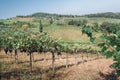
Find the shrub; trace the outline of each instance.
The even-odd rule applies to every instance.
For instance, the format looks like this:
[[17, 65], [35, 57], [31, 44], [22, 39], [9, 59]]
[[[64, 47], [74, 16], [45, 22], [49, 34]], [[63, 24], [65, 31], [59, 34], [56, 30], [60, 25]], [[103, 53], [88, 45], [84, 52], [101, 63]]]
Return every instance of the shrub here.
[[72, 20], [68, 22], [68, 25], [74, 25], [78, 26], [79, 25], [79, 21], [73, 20]]
[[25, 24], [23, 26], [22, 24], [22, 29], [25, 30], [27, 30], [29, 27], [29, 25]]

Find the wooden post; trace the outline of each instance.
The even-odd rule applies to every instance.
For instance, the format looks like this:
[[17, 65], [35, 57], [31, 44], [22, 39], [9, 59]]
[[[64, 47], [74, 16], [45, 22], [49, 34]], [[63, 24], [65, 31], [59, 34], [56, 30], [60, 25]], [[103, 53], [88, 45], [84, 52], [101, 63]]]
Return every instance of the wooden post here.
[[52, 56], [52, 70], [54, 71], [55, 70], [54, 66], [55, 58], [54, 50], [53, 49], [51, 50]]
[[75, 52], [75, 65], [79, 64], [78, 63], [77, 58], [77, 52], [78, 52], [76, 47]]
[[68, 68], [68, 53], [66, 51], [66, 68]]
[[32, 72], [32, 53], [28, 53], [30, 54], [30, 72]]
[[15, 61], [19, 60], [18, 59], [18, 54], [17, 49], [13, 50], [15, 51]]

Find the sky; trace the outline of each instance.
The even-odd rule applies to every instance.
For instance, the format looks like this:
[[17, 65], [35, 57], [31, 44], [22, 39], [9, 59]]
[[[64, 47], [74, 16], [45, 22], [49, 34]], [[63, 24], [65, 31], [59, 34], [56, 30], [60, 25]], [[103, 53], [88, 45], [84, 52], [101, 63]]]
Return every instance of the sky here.
[[17, 16], [18, 15], [27, 15], [32, 14], [38, 12], [54, 13], [61, 14], [68, 14], [79, 15], [95, 13], [110, 12], [120, 12], [120, 0], [0, 0], [0, 19], [3, 19]]

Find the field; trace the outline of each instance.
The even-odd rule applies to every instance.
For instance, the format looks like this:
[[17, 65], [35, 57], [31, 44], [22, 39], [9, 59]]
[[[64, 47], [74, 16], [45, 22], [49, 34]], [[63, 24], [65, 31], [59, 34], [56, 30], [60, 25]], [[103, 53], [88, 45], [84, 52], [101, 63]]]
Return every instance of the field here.
[[113, 60], [111, 59], [107, 59], [100, 55], [92, 54], [87, 57], [88, 54], [87, 53], [81, 54], [83, 53], [80, 53], [77, 55], [78, 65], [75, 65], [75, 58], [73, 54], [71, 55], [69, 54], [68, 62], [69, 64], [69, 68], [66, 68], [65, 63], [66, 65], [66, 61], [65, 54], [64, 52], [60, 59], [59, 58], [56, 54], [55, 57], [55, 71], [52, 71], [51, 66], [51, 56], [49, 52], [44, 54], [46, 54], [46, 60], [44, 60], [44, 56], [43, 54], [39, 54], [35, 53], [34, 56], [33, 66], [33, 70], [31, 73], [29, 70], [29, 56], [27, 56], [27, 54], [19, 52], [19, 57], [17, 62], [15, 62], [14, 55], [8, 54], [6, 55], [2, 50], [0, 53], [0, 62], [3, 62], [3, 65], [1, 70], [2, 74], [1, 73], [2, 77], [1, 80], [115, 80], [116, 76], [112, 74], [112, 71], [114, 71], [114, 69], [110, 67], [113, 62]]
[[[114, 62], [114, 57], [110, 58], [106, 58], [106, 57], [102, 55], [102, 49], [97, 45], [100, 43], [105, 41], [100, 37], [104, 32], [101, 27], [102, 23], [106, 22], [110, 23], [107, 25], [112, 24], [112, 28], [110, 29], [114, 29], [113, 27], [120, 24], [120, 19], [105, 18], [101, 17], [97, 18], [79, 17], [58, 17], [54, 16], [52, 17], [48, 15], [47, 17], [25, 17], [23, 18], [19, 17], [9, 18], [11, 19], [0, 20], [1, 23], [0, 28], [0, 60], [0, 80], [119, 80], [117, 76], [116, 75], [116, 69], [112, 67], [112, 65], [115, 61]], [[94, 23], [96, 23], [97, 22], [98, 26], [97, 24], [98, 31], [91, 30], [93, 31], [89, 32], [91, 31], [89, 29], [88, 34], [91, 33], [92, 32], [92, 36], [88, 36], [88, 35], [82, 32], [84, 25], [86, 25], [85, 29], [86, 28], [89, 28], [94, 29]], [[119, 34], [117, 38], [117, 41], [115, 42], [117, 46], [113, 46], [111, 47], [112, 42], [107, 44], [108, 43], [106, 41], [105, 49], [107, 50], [110, 46], [110, 51], [115, 50], [116, 50], [119, 43]], [[11, 49], [11, 45], [13, 52], [11, 53], [5, 54], [4, 50], [8, 48], [9, 49]], [[24, 31], [23, 27], [24, 23], [28, 25], [26, 29]], [[42, 34], [41, 32], [40, 34], [40, 27], [42, 24], [43, 30]], [[70, 25], [69, 22], [71, 21], [75, 21], [74, 24]], [[17, 59], [16, 58], [15, 50], [18, 50]], [[91, 38], [95, 38], [95, 41], [93, 42], [90, 41]], [[55, 48], [56, 52], [51, 53], [53, 48]], [[20, 49], [27, 49], [21, 53]], [[62, 55], [57, 55], [57, 54], [60, 50], [61, 54]], [[51, 19], [53, 19], [53, 23], [49, 23]], [[87, 21], [87, 22], [83, 24], [82, 21]], [[44, 35], [44, 32], [48, 34], [47, 38], [45, 33]], [[53, 67], [54, 65], [55, 69], [53, 71]], [[106, 25], [103, 27], [104, 28], [106, 28]], [[113, 38], [117, 36], [113, 36], [112, 40]], [[111, 54], [107, 56], [111, 56]], [[116, 26], [119, 27], [120, 29], [120, 26]], [[82, 24], [77, 24], [80, 23]], [[115, 30], [118, 31], [120, 30]], [[77, 52], [75, 51], [78, 50]], [[52, 54], [55, 53], [54, 55]], [[54, 57], [55, 54], [55, 59]]]

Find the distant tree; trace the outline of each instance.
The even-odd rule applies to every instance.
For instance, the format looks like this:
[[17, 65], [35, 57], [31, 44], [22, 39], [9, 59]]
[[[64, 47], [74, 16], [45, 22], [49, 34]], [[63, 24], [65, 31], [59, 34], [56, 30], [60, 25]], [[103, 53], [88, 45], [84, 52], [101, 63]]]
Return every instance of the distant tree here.
[[50, 17], [50, 24], [53, 24], [53, 19], [54, 18]]
[[43, 27], [41, 19], [40, 21], [39, 32], [42, 33], [43, 31]]
[[108, 32], [109, 33], [115, 33], [120, 29], [119, 24], [107, 22], [103, 22], [101, 25], [101, 29], [104, 31]]
[[4, 22], [0, 22], [0, 25], [4, 25]]
[[68, 25], [72, 25], [79, 26], [80, 25], [79, 21], [75, 20], [72, 20], [68, 22]]
[[92, 14], [86, 15], [84, 16], [91, 17], [98, 17], [111, 18], [120, 19], [120, 13], [118, 13], [106, 12], [107, 13], [102, 13]]

